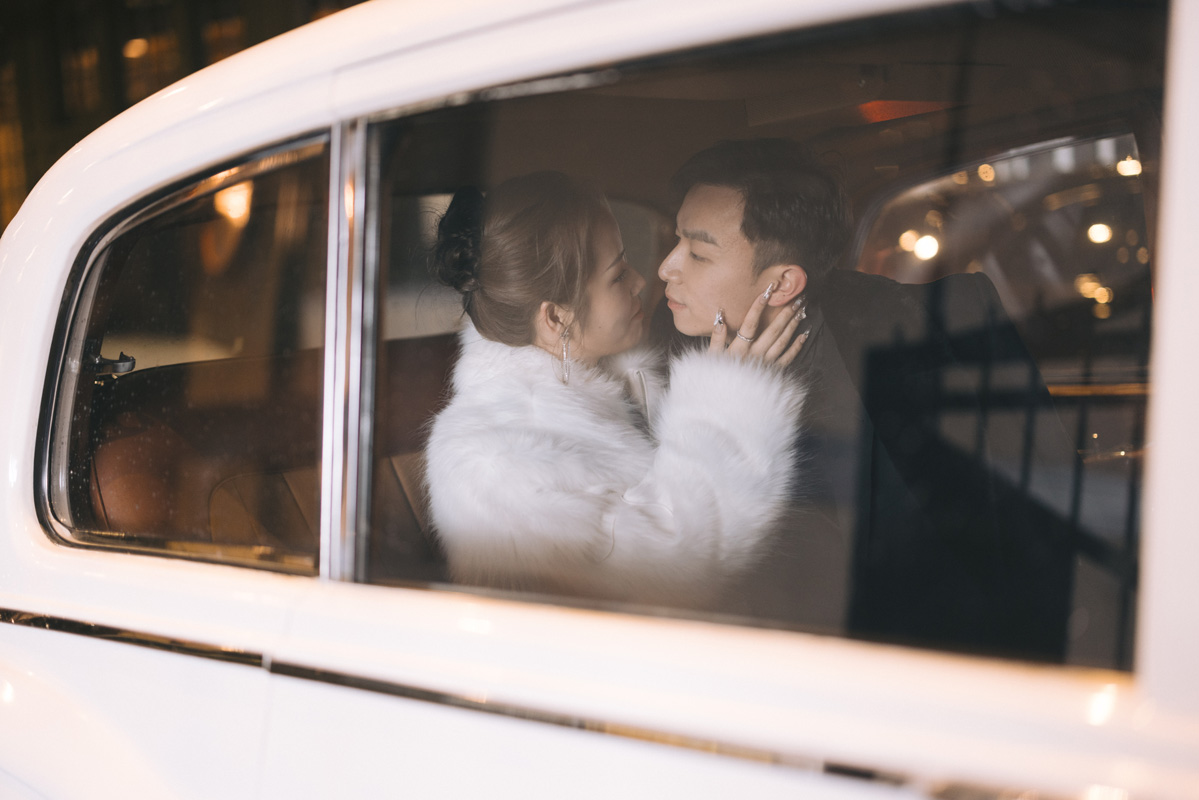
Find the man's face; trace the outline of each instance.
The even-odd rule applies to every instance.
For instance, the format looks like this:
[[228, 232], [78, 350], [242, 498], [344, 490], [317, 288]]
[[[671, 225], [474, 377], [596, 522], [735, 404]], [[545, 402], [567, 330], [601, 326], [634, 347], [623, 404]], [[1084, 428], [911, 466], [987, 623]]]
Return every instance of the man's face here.
[[678, 212], [676, 234], [680, 240], [659, 267], [658, 275], [666, 284], [665, 294], [677, 329], [684, 334], [695, 336], [711, 334], [718, 311], [723, 310], [730, 332], [738, 329], [757, 294], [764, 290], [753, 270], [754, 247], [741, 231], [744, 201], [740, 192], [732, 188], [699, 184], [688, 192]]

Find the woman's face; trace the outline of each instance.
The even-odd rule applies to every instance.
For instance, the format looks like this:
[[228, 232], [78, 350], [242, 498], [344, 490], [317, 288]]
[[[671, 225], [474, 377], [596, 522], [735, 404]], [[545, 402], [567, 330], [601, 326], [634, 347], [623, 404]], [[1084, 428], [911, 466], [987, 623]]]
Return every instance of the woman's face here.
[[602, 357], [622, 352], [636, 346], [641, 340], [645, 323], [639, 295], [646, 281], [626, 262], [623, 243], [617, 223], [611, 215], [607, 215], [598, 223], [594, 238], [596, 262], [586, 290], [589, 307], [584, 328], [575, 331], [571, 341], [572, 359], [592, 364]]

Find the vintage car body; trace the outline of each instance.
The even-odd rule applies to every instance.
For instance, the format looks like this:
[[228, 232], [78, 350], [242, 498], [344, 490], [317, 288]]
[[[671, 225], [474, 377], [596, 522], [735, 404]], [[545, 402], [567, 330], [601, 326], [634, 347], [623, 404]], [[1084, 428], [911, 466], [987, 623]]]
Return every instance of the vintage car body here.
[[[1199, 446], [1192, 409], [1199, 278], [1189, 264], [1199, 245], [1199, 229], [1190, 220], [1199, 167], [1192, 131], [1199, 122], [1199, 7], [1179, 1], [1170, 8], [1156, 251], [1152, 363], [1133, 669], [1027, 663], [690, 617], [641, 615], [578, 605], [533, 603], [503, 594], [356, 583], [355, 545], [361, 374], [361, 261], [366, 121], [469, 102], [478, 91], [741, 39], [922, 10], [927, 3], [887, 0], [845, 2], [549, 0], [422, 2], [373, 0], [213, 65], [127, 111], [74, 147], [40, 182], [0, 240], [0, 348], [6, 376], [0, 442], [0, 795], [18, 797], [540, 796], [1157, 797], [1199, 797], [1199, 639], [1195, 619], [1199, 554], [1188, 466]], [[311, 575], [71, 540], [47, 500], [53, 404], [79, 275], [120, 216], [240, 158], [309, 135], [328, 141], [331, 191], [322, 420], [320, 553]]]

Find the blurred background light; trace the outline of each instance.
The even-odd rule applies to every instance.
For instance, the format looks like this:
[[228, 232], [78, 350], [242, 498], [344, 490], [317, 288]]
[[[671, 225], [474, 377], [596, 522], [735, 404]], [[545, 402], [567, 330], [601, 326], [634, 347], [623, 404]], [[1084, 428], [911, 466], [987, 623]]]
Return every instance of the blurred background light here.
[[1111, 227], [1103, 223], [1095, 223], [1090, 226], [1087, 231], [1087, 235], [1090, 240], [1097, 244], [1102, 244], [1111, 240], [1112, 236], [1112, 231]]
[[907, 252], [911, 252], [915, 249], [917, 242], [920, 238], [918, 233], [914, 230], [909, 229], [900, 235], [898, 242], [900, 247]]
[[149, 52], [149, 41], [143, 38], [135, 38], [126, 42], [123, 48], [123, 54], [126, 59], [138, 59], [143, 57]]
[[913, 253], [919, 258], [923, 260], [928, 260], [936, 256], [939, 250], [939, 242], [933, 235], [926, 235], [921, 237], [916, 241]]
[[1089, 298], [1094, 297], [1095, 293], [1102, 285], [1097, 276], [1091, 273], [1085, 273], [1077, 276], [1074, 281], [1074, 285], [1077, 291], [1083, 296]]
[[1141, 163], [1137, 160], [1129, 156], [1117, 163], [1116, 168], [1117, 172], [1123, 176], [1135, 176], [1141, 174]]

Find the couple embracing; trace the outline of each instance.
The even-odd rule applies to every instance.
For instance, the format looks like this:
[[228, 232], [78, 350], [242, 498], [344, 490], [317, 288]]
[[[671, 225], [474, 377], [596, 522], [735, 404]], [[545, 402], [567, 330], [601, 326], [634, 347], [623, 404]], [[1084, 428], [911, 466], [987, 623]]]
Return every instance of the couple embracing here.
[[[478, 585], [687, 608], [723, 608], [727, 592], [770, 555], [781, 518], [804, 478], [795, 458], [806, 386], [794, 365], [808, 338], [804, 294], [810, 272], [831, 269], [849, 233], [848, 205], [838, 184], [785, 142], [727, 142], [692, 158], [676, 177], [678, 242], [658, 269], [678, 333], [700, 339], [665, 361], [660, 351], [642, 347], [650, 322], [638, 299], [646, 281], [626, 263], [620, 231], [602, 193], [561, 173], [537, 173], [511, 179], [486, 194], [467, 188], [457, 193], [440, 224], [435, 258], [440, 278], [461, 293], [467, 317], [449, 403], [434, 422], [427, 450], [431, 514], [455, 580]], [[759, 186], [763, 171], [790, 173]]]
[[[789, 140], [723, 142], [692, 157], [675, 176], [677, 243], [659, 267], [667, 304], [652, 325], [657, 351], [640, 350], [648, 322], [637, 297], [645, 282], [625, 263], [619, 231], [602, 193], [558, 173], [540, 173], [514, 179], [488, 193], [460, 191], [440, 225], [437, 261], [442, 279], [461, 292], [468, 317], [449, 404], [434, 422], [427, 453], [431, 513], [455, 580], [478, 585], [753, 615], [818, 630], [1012, 656], [1061, 661], [1065, 654], [1077, 537], [1067, 519], [1015, 482], [988, 433], [993, 416], [985, 391], [949, 407], [941, 401], [947, 376], [995, 364], [1020, 377], [1020, 407], [1037, 410], [1036, 448], [1024, 451], [1024, 474], [1050, 473], [1075, 457], [1037, 368], [984, 273], [957, 273], [922, 286], [837, 268], [853, 231], [849, 203], [841, 185]], [[945, 434], [946, 409], [978, 430], [970, 451]]]

